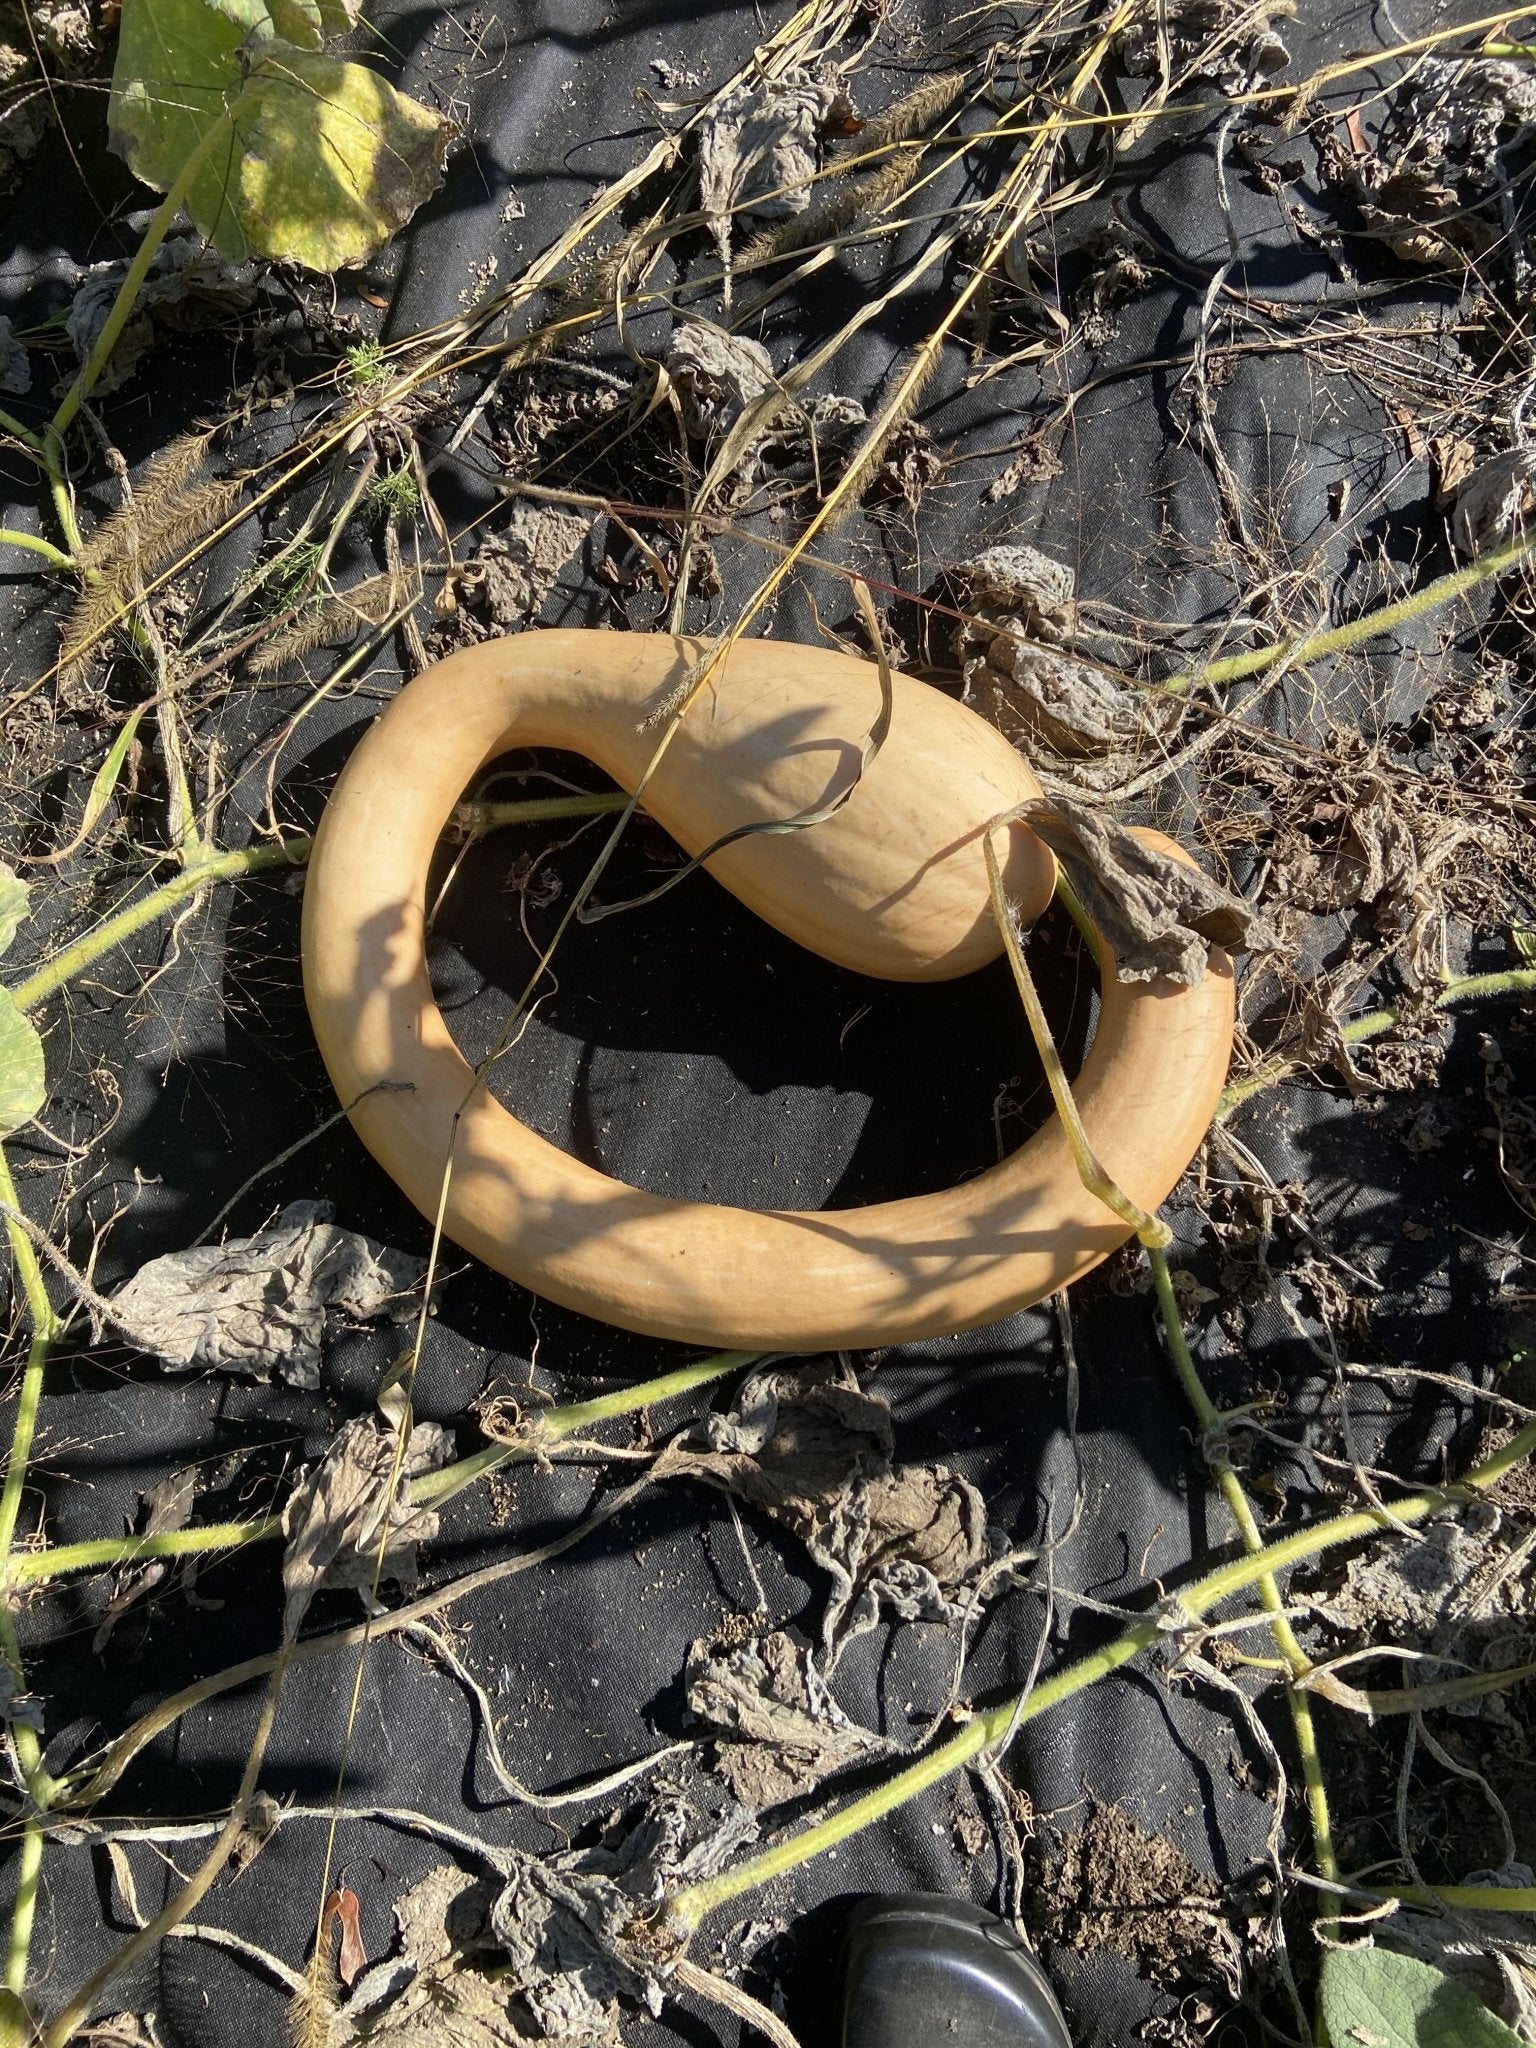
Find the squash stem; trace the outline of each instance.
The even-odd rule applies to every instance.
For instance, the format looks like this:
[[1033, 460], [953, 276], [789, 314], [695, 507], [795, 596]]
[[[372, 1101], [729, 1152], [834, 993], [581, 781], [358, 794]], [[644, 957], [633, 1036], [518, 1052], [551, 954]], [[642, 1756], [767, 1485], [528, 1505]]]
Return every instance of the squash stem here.
[[[9, 1600], [14, 1583], [12, 1552], [37, 1424], [46, 1365], [59, 1328], [32, 1243], [20, 1229], [6, 1225], [32, 1328], [27, 1359], [22, 1372], [11, 1444], [0, 1501], [0, 1652], [14, 1697], [26, 1693], [25, 1669]], [[55, 1787], [44, 1765], [40, 1733], [18, 1714], [9, 1718], [9, 1732], [29, 1802], [23, 1817], [15, 1899], [5, 1960], [3, 2000], [0, 2004], [0, 2042], [7, 2048], [21, 2048], [34, 2034], [24, 2002], [41, 1869], [44, 1818]], [[0, 1198], [13, 1210], [18, 1202], [7, 1158], [0, 1146]]]
[[[989, 834], [985, 843], [993, 906], [1036, 1044], [1084, 1184], [1135, 1229], [1149, 1262], [1166, 1340], [1175, 1371], [1200, 1427], [1203, 1454], [1250, 1557], [1261, 1553], [1265, 1545], [1258, 1521], [1220, 1437], [1221, 1417], [1201, 1381], [1188, 1346], [1165, 1252], [1173, 1236], [1164, 1220], [1149, 1216], [1112, 1184], [1092, 1152], [1024, 954], [1016, 920], [1004, 892]], [[1272, 1574], [1257, 1580], [1258, 1593], [1286, 1670], [1286, 1691], [1306, 1796], [1319, 1876], [1332, 1883], [1338, 1875], [1329, 1805], [1309, 1696], [1299, 1688], [1312, 1666], [1285, 1614], [1283, 1597]], [[1102, 974], [1114, 974], [1114, 963], [1063, 876], [1058, 881], [1072, 915], [1093, 946]]]
[[[32, 1009], [106, 954], [168, 914], [188, 898], [219, 882], [242, 880], [283, 868], [304, 866], [310, 856], [311, 837], [296, 833], [249, 848], [229, 851], [207, 849], [168, 882], [101, 923], [56, 954], [9, 992], [20, 1010]], [[590, 796], [541, 799], [461, 806], [462, 822], [475, 833], [501, 826], [601, 814], [617, 810], [630, 801], [621, 793], [601, 793]]]
[[1179, 673], [1151, 686], [1150, 695], [1176, 695], [1231, 682], [1282, 664], [1295, 668], [1317, 659], [1351, 651], [1389, 631], [1419, 619], [1494, 580], [1536, 549], [1536, 532], [1526, 532], [1500, 548], [1490, 550], [1456, 570], [1435, 579], [1402, 598], [1376, 608], [1340, 626], [1315, 631], [1209, 662], [1197, 669]]
[[224, 137], [234, 114], [231, 108], [220, 118], [211, 122], [186, 158], [145, 231], [103, 325], [79, 373], [62, 400], [46, 433], [51, 438], [61, 440], [101, 375], [132, 312], [152, 264], [215, 143]]
[[[493, 1444], [412, 1482], [411, 1498], [414, 1505], [439, 1505], [509, 1463], [533, 1459], [553, 1445], [600, 1422], [640, 1412], [753, 1364], [762, 1354], [732, 1351], [704, 1358], [654, 1378], [588, 1400], [549, 1409], [530, 1418], [524, 1432], [513, 1441]], [[174, 1558], [242, 1548], [275, 1539], [282, 1533], [280, 1516], [266, 1516], [160, 1534], [102, 1538], [17, 1553], [9, 1562], [9, 1584], [18, 1587], [50, 1582], [74, 1572], [105, 1569], [156, 1558]]]
[[[1509, 995], [1536, 996], [1536, 968], [1519, 968], [1448, 980], [1429, 1000], [1430, 1008], [1443, 1009], [1456, 1004]], [[1228, 1086], [1218, 1103], [1217, 1120], [1224, 1121], [1231, 1111], [1258, 1094], [1304, 1070], [1312, 1063], [1302, 1057], [1278, 1056], [1259, 1065], [1253, 1072]], [[1344, 1044], [1364, 1043], [1385, 1033], [1403, 1019], [1404, 1011], [1395, 1005], [1386, 1007], [1343, 1022], [1339, 1034]]]
[[[733, 1868], [674, 1894], [667, 1907], [667, 1924], [674, 1935], [686, 1939], [707, 1914], [858, 1833], [990, 1747], [1004, 1745], [1016, 1729], [1111, 1675], [1169, 1634], [1167, 1607], [1096, 1651], [982, 1713], [924, 1757], [842, 1809]], [[1474, 1468], [1455, 1489], [1414, 1494], [1383, 1511], [1358, 1510], [1297, 1531], [1263, 1548], [1257, 1555], [1237, 1558], [1169, 1597], [1192, 1624], [1239, 1591], [1328, 1550], [1386, 1532], [1399, 1522], [1418, 1523], [1470, 1491], [1484, 1492], [1536, 1450], [1536, 1424], [1527, 1424], [1497, 1455]]]

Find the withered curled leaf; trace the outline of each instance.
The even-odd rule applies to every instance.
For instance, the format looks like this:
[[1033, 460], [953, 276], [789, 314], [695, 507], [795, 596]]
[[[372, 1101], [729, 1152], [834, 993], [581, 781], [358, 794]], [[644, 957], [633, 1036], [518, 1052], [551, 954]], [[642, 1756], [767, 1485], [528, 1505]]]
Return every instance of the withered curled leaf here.
[[1028, 807], [1026, 820], [1057, 856], [1074, 891], [1112, 951], [1119, 981], [1140, 981], [1164, 977], [1189, 986], [1204, 976], [1211, 946], [1253, 951], [1272, 950], [1278, 942], [1252, 906], [1211, 879], [1203, 870], [1147, 844], [1103, 813], [1060, 796]]

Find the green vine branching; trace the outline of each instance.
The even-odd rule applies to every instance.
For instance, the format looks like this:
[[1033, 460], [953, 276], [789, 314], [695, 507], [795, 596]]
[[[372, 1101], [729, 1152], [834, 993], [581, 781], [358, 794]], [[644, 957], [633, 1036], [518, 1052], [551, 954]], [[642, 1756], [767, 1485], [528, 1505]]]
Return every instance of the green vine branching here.
[[[1428, 997], [1428, 1007], [1440, 1010], [1462, 1003], [1508, 996], [1536, 996], [1536, 969], [1521, 968], [1450, 979]], [[1218, 1120], [1223, 1120], [1231, 1111], [1260, 1093], [1307, 1069], [1313, 1063], [1304, 1055], [1282, 1055], [1259, 1063], [1252, 1072], [1225, 1088], [1217, 1110]], [[1338, 1037], [1346, 1045], [1368, 1042], [1395, 1027], [1409, 1014], [1401, 1006], [1386, 1006], [1340, 1024]]]
[[[438, 1506], [509, 1464], [536, 1458], [601, 1422], [636, 1414], [752, 1365], [761, 1354], [733, 1351], [713, 1355], [652, 1378], [584, 1401], [530, 1413], [506, 1440], [496, 1442], [412, 1481], [409, 1495], [415, 1506]], [[239, 1549], [277, 1539], [282, 1533], [281, 1516], [269, 1515], [155, 1535], [102, 1538], [20, 1552], [10, 1560], [10, 1584], [19, 1587], [50, 1583], [74, 1573]]]
[[[1020, 1727], [1082, 1693], [1162, 1642], [1172, 1642], [1235, 1594], [1331, 1550], [1422, 1521], [1447, 1506], [1485, 1492], [1536, 1451], [1536, 1422], [1520, 1430], [1499, 1453], [1469, 1471], [1457, 1487], [1411, 1494], [1384, 1509], [1351, 1512], [1299, 1530], [1251, 1555], [1241, 1556], [1166, 1597], [1166, 1606], [1101, 1648], [977, 1715], [964, 1728], [912, 1765], [841, 1809], [742, 1863], [674, 1894], [667, 1904], [667, 1923], [677, 1937], [688, 1936], [708, 1914], [852, 1837], [977, 1757], [1000, 1749]], [[1508, 1909], [1513, 1893], [1490, 1887], [1491, 1896], [1476, 1902]]]

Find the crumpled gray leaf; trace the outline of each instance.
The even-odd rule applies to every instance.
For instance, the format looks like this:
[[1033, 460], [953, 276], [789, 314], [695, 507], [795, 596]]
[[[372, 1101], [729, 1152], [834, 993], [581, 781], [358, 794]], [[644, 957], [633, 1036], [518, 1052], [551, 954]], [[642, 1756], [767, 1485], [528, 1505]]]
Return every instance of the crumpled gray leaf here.
[[1032, 646], [1012, 633], [993, 636], [984, 655], [967, 659], [964, 665], [964, 700], [998, 726], [1015, 723], [1025, 739], [1041, 742], [1061, 756], [1090, 756], [1123, 751], [1151, 730], [1145, 697], [1110, 671], [1057, 651]]
[[329, 2013], [328, 2048], [344, 2048], [354, 2040], [388, 2041], [390, 2048], [519, 2048], [529, 2037], [518, 2015], [518, 1986], [504, 1971], [502, 1951], [490, 1929], [490, 1910], [500, 1888], [500, 1881], [445, 1864], [431, 1871], [398, 1900], [394, 1910], [399, 1939], [391, 1955], [367, 1968], [341, 2007]]
[[324, 1334], [331, 1317], [363, 1321], [385, 1313], [398, 1319], [412, 1312], [411, 1298], [425, 1271], [425, 1262], [332, 1224], [333, 1206], [320, 1201], [299, 1201], [285, 1208], [275, 1225], [252, 1236], [166, 1255], [145, 1265], [114, 1295], [112, 1305], [123, 1334], [175, 1370], [201, 1368], [282, 1380], [305, 1389], [318, 1388]]
[[660, 2014], [668, 1949], [649, 1933], [640, 1916], [678, 1885], [712, 1876], [755, 1831], [754, 1817], [739, 1810], [711, 1833], [689, 1846], [694, 1820], [680, 1793], [658, 1786], [643, 1817], [614, 1845], [600, 1844], [543, 1858], [509, 1850], [509, 1878], [492, 1906], [490, 1920], [528, 2010], [546, 2038], [566, 2043], [600, 2043], [619, 2048], [618, 2001], [622, 1998]]
[[27, 352], [15, 338], [13, 324], [9, 316], [0, 316], [0, 392], [18, 396], [26, 395], [31, 390], [32, 376], [30, 361]]
[[907, 418], [898, 422], [889, 435], [866, 487], [866, 494], [873, 502], [888, 497], [899, 498], [915, 512], [919, 507], [924, 493], [943, 473], [946, 460], [927, 426], [919, 420]]
[[[408, 1586], [416, 1583], [415, 1545], [437, 1534], [437, 1513], [410, 1505], [410, 1480], [447, 1463], [454, 1447], [451, 1433], [435, 1424], [415, 1423], [397, 1474], [397, 1436], [372, 1415], [351, 1419], [338, 1433], [321, 1461], [302, 1474], [283, 1511], [286, 1542], [283, 1567], [285, 1639], [296, 1631], [311, 1600], [321, 1588], [351, 1587], [370, 1598], [377, 1576]], [[382, 1570], [379, 1563], [380, 1540], [388, 1523]]]
[[1000, 544], [984, 550], [952, 567], [950, 574], [971, 608], [982, 608], [1040, 640], [1059, 646], [1069, 644], [1077, 625], [1076, 580], [1072, 568], [1025, 544]]
[[715, 98], [701, 126], [698, 156], [701, 207], [709, 222], [727, 274], [728, 302], [732, 213], [749, 212], [764, 218], [781, 218], [802, 213], [810, 203], [811, 179], [818, 168], [820, 131], [840, 95], [838, 89], [797, 68], [776, 81], [738, 84]]
[[1085, 910], [1112, 950], [1118, 981], [1141, 981], [1163, 977], [1192, 987], [1204, 978], [1212, 944], [1232, 950], [1272, 950], [1278, 942], [1248, 902], [1223, 888], [1201, 870], [1149, 846], [1102, 813], [1061, 796], [1029, 807], [1026, 820], [1057, 856]]
[[516, 2001], [516, 1985], [486, 1974], [501, 1954], [489, 1927], [490, 1908], [498, 1889], [497, 1879], [473, 1876], [449, 1864], [432, 1871], [397, 1902], [394, 1913], [401, 1940], [396, 1954], [369, 1969], [357, 1982], [341, 2016], [352, 2025], [362, 2021], [365, 2037], [374, 2031], [368, 2023], [387, 2013], [387, 2039], [398, 2048], [494, 2048], [527, 2040], [526, 2033], [507, 2009]]
[[1468, 559], [1491, 551], [1513, 540], [1525, 527], [1536, 505], [1536, 450], [1518, 446], [1486, 459], [1466, 477], [1457, 491], [1452, 514], [1453, 539], [1458, 552]]
[[964, 700], [1013, 738], [1043, 744], [1065, 757], [1121, 752], [1174, 714], [1167, 706], [1162, 719], [1154, 718], [1148, 699], [1118, 675], [1071, 652], [1078, 629], [1075, 578], [1070, 568], [1025, 545], [998, 545], [955, 566], [950, 573], [968, 617], [955, 632], [955, 653], [962, 670]]
[[1392, 172], [1398, 174], [1411, 167], [1431, 171], [1465, 195], [1486, 189], [1502, 179], [1504, 153], [1536, 120], [1536, 76], [1527, 64], [1504, 59], [1459, 57], [1451, 61], [1429, 55], [1417, 64], [1392, 96], [1388, 123], [1394, 138], [1383, 153]]
[[490, 538], [465, 573], [465, 584], [483, 580], [485, 597], [495, 622], [506, 627], [521, 626], [537, 615], [555, 587], [564, 568], [583, 546], [591, 529], [588, 517], [551, 505], [523, 503], [513, 508], [503, 532]]
[[942, 1466], [892, 1466], [894, 1440], [888, 1403], [860, 1386], [850, 1366], [830, 1361], [755, 1372], [743, 1383], [733, 1408], [670, 1446], [656, 1466], [657, 1477], [689, 1475], [719, 1485], [790, 1529], [834, 1582], [821, 1627], [827, 1673], [850, 1641], [875, 1626], [884, 1612], [906, 1619], [954, 1620], [960, 1610], [956, 1597], [995, 1554], [983, 1500], [974, 1487]]
[[750, 405], [773, 389], [776, 381], [767, 349], [749, 337], [733, 334], [703, 321], [683, 321], [674, 328], [665, 357], [666, 370], [679, 399], [685, 429], [694, 439], [708, 439], [726, 430]]
[[687, 1707], [716, 1737], [716, 1768], [734, 1796], [747, 1808], [762, 1809], [811, 1789], [832, 1771], [891, 1752], [893, 1743], [848, 1719], [815, 1669], [806, 1650], [781, 1629], [745, 1640], [699, 1638], [690, 1647], [684, 1674]]
[[[195, 328], [217, 318], [244, 313], [255, 304], [258, 294], [257, 273], [253, 264], [230, 265], [197, 236], [181, 236], [167, 240], [156, 253], [131, 315], [94, 387], [97, 397], [112, 392], [127, 382], [154, 341], [157, 327]], [[93, 265], [84, 271], [64, 325], [82, 364], [101, 331], [128, 269], [126, 261], [112, 261]]]
[[723, 495], [728, 502], [733, 492], [749, 491], [770, 467], [811, 475], [813, 462], [819, 466], [823, 488], [829, 484], [829, 468], [835, 466], [855, 434], [867, 421], [867, 411], [860, 401], [842, 393], [819, 394], [806, 402], [774, 410], [768, 425], [755, 435], [737, 462], [732, 483]]
[[1150, 288], [1156, 274], [1149, 260], [1155, 253], [1150, 244], [1138, 237], [1123, 221], [1112, 215], [1084, 250], [1092, 268], [1082, 288], [1079, 309], [1088, 322], [1107, 335], [1108, 330], [1104, 317], [1111, 307]]
[[1234, 98], [1252, 92], [1267, 83], [1290, 63], [1289, 51], [1259, 6], [1243, 12], [1238, 27], [1225, 0], [1172, 0], [1153, 17], [1138, 16], [1117, 39], [1123, 66], [1130, 77], [1159, 77], [1165, 58], [1174, 77], [1187, 84], [1206, 81]]
[[1351, 167], [1365, 224], [1405, 261], [1433, 265], [1469, 264], [1493, 246], [1506, 230], [1490, 205], [1509, 172], [1505, 151], [1523, 138], [1536, 116], [1536, 81], [1527, 65], [1498, 60], [1426, 57], [1389, 95], [1380, 148], [1355, 158]]
[[1302, 907], [1318, 911], [1335, 911], [1361, 904], [1377, 907], [1379, 925], [1404, 928], [1417, 908], [1421, 864], [1415, 837], [1385, 778], [1372, 774], [1361, 777], [1346, 801], [1337, 804], [1343, 843], [1331, 849], [1306, 849], [1286, 856], [1281, 875], [1286, 895]]
[[[1475, 1665], [1480, 1660], [1464, 1638], [1468, 1624], [1481, 1613], [1480, 1588], [1491, 1578], [1496, 1584], [1502, 1575], [1495, 1569], [1507, 1555], [1512, 1544], [1496, 1509], [1483, 1507], [1476, 1527], [1452, 1516], [1432, 1522], [1414, 1536], [1379, 1545], [1350, 1559], [1336, 1588], [1325, 1593], [1300, 1596], [1312, 1611], [1346, 1634], [1372, 1634], [1383, 1640], [1416, 1645]], [[1471, 1702], [1473, 1717], [1485, 1711], [1487, 1702]], [[1493, 1612], [1503, 1612], [1502, 1588]], [[1430, 1678], [1455, 1674], [1431, 1671]]]

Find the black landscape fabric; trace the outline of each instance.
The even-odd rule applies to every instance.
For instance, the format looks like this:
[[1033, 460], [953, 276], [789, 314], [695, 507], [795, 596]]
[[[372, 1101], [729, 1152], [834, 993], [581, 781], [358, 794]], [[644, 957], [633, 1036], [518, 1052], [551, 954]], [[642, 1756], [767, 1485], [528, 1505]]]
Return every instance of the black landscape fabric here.
[[[1455, 25], [1437, 8], [1129, 6], [1105, 91], [1127, 117], [1164, 66], [1176, 101], [1109, 156], [1102, 126], [1053, 145], [1039, 201], [849, 513], [811, 551], [869, 579], [893, 657], [996, 717], [1055, 777], [1053, 787], [1164, 827], [1256, 906], [1282, 942], [1243, 961], [1240, 1075], [1267, 1046], [1306, 1065], [1239, 1107], [1170, 1204], [1181, 1303], [1228, 1446], [1273, 1530], [1461, 1466], [1490, 1413], [1455, 1384], [1521, 1386], [1530, 1015], [1516, 1000], [1449, 1016], [1429, 1007], [1435, 977], [1519, 965], [1509, 934], [1529, 924], [1529, 600], [1517, 578], [1372, 641], [1191, 696], [1094, 693], [1106, 671], [1178, 678], [1207, 659], [1346, 620], [1447, 572], [1466, 474], [1518, 446], [1535, 373], [1523, 121], [1463, 116], [1424, 170], [1438, 57], [1359, 58]], [[842, 1360], [776, 1361], [611, 1426], [628, 1458], [507, 1465], [392, 1555], [385, 1603], [555, 1542], [688, 1431], [661, 1475], [561, 1554], [457, 1600], [412, 1630], [294, 1663], [261, 1776], [265, 1802], [197, 1919], [303, 1972], [330, 1882], [353, 1893], [370, 1964], [398, 1954], [400, 1902], [446, 1865], [474, 1880], [463, 1917], [536, 1858], [623, 1862], [625, 1830], [682, 1827], [744, 1854], [877, 1780], [974, 1707], [1111, 1640], [1137, 1613], [1232, 1550], [1143, 1268], [1131, 1252], [1050, 1305], [950, 1340]], [[775, 297], [737, 225], [731, 313], [702, 218], [667, 245], [597, 254], [698, 205], [693, 141], [590, 237], [571, 340], [499, 375], [492, 353], [401, 398], [344, 455], [406, 472], [412, 447], [455, 537], [450, 583], [433, 523], [374, 500], [333, 563], [341, 589], [427, 565], [413, 638], [380, 641], [316, 700], [357, 620], [269, 669], [233, 662], [187, 687], [192, 797], [221, 844], [251, 843], [271, 821], [307, 830], [343, 761], [424, 651], [538, 624], [664, 630], [679, 554], [678, 509], [738, 409], [756, 359], [722, 366], [686, 321], [738, 324], [782, 379], [1013, 170], [1026, 143], [998, 132], [1052, 43], [1028, 8], [955, 17], [924, 0], [848, 10], [820, 41], [812, 150], [847, 152], [866, 121], [954, 61], [1003, 52], [954, 117], [980, 139], [901, 201], [906, 225], [858, 237]], [[1004, 1759], [964, 1773], [704, 1923], [691, 1957], [781, 2014], [804, 2048], [833, 2040], [838, 1918], [851, 1896], [928, 1888], [1017, 1912], [1047, 1963], [1082, 2048], [1295, 2036], [1281, 1937], [1308, 1980], [1313, 1862], [1299, 1801], [1272, 1844], [1276, 1757], [1297, 1771], [1279, 1698], [1229, 1651], [1272, 1653], [1259, 1629], [1152, 1655], [1022, 1727]], [[1050, 1106], [1005, 966], [928, 986], [878, 984], [811, 957], [699, 874], [621, 918], [576, 927], [494, 1075], [531, 1127], [611, 1174], [664, 1194], [754, 1206], [857, 1205], [937, 1189], [990, 1165]], [[147, 352], [74, 443], [87, 526], [117, 501], [96, 428], [141, 466], [179, 434], [221, 422], [210, 474], [267, 465], [339, 415], [334, 369], [463, 320], [673, 130], [782, 24], [748, 5], [505, 0], [450, 11], [385, 5], [359, 45], [454, 118], [463, 137], [442, 190], [364, 275], [228, 280], [153, 329]], [[8, 1145], [26, 1210], [110, 1296], [150, 1260], [291, 1229], [292, 1259], [314, 1231], [362, 1232], [409, 1289], [431, 1233], [342, 1123], [306, 1022], [298, 950], [302, 870], [210, 893], [95, 965], [37, 1013], [45, 1026], [49, 1107]], [[81, 1319], [50, 1366], [22, 1537], [60, 1544], [141, 1528], [156, 1499], [198, 1524], [280, 1510], [298, 1471], [373, 1408], [418, 1296], [367, 1320], [335, 1300], [262, 1371], [226, 1371], [201, 1353], [176, 1368]], [[56, 868], [19, 863], [65, 843], [126, 709], [150, 693], [122, 648], [52, 671], [67, 599], [7, 553], [7, 835], [34, 917], [5, 962], [20, 977], [141, 885], [164, 830], [164, 764], [150, 723], [96, 837]], [[78, 1576], [17, 1610], [31, 1695], [46, 1706], [47, 1762], [57, 1774], [193, 1681], [278, 1646], [282, 1546], [267, 1543], [128, 1586]], [[122, 1842], [92, 1830], [217, 1817], [235, 1796], [263, 1688], [254, 1676], [176, 1718], [45, 1855], [31, 1968], [44, 2017], [169, 1897], [211, 1833]], [[686, 615], [692, 630], [729, 622], [970, 274], [988, 229], [876, 309], [726, 487], [724, 528], [696, 537]], [[413, 1391], [424, 1453], [464, 1455], [483, 1425], [634, 1382], [694, 1357], [538, 1302], [447, 1244]], [[435, 926], [435, 978], [445, 1015], [472, 1058], [489, 1050], [608, 828], [580, 818], [476, 843], [454, 872]], [[15, 177], [0, 304], [20, 335], [60, 313], [83, 266], [122, 257], [144, 202], [104, 146], [99, 95], [72, 102]], [[187, 2048], [288, 2039], [293, 1986], [240, 1947], [183, 1933], [138, 1962], [102, 1998]], [[1505, 1801], [1510, 1840], [1485, 1802], [1422, 1757], [1406, 1810], [1427, 1878], [1536, 1861], [1517, 1693], [1502, 1721], [1447, 1725]], [[1345, 1868], [1401, 1874], [1398, 1723], [1322, 1722]], [[733, 2043], [749, 2029], [686, 1987], [647, 2010], [642, 1978], [577, 1972], [580, 1998], [533, 1992], [533, 2034]], [[156, 598], [172, 647], [187, 646], [323, 488], [323, 465]], [[802, 564], [751, 630], [864, 649], [845, 581]], [[1340, 1570], [1313, 1575], [1308, 1647], [1437, 1639], [1418, 1610], [1357, 1619]], [[1092, 974], [1059, 913], [1033, 948], [1064, 1050], [1079, 1057], [1093, 1018]], [[602, 880], [604, 900], [642, 894], [676, 864], [657, 828], [637, 820]], [[493, 2042], [503, 2017], [414, 2010], [396, 2038]], [[302, 1635], [342, 1629], [363, 1613], [356, 1585], [320, 1591]], [[32, 391], [9, 403], [40, 419], [67, 359], [34, 343]], [[603, 778], [570, 758], [494, 794], [546, 794]], [[37, 529], [35, 475], [9, 456], [7, 525]], [[623, 514], [507, 494], [504, 479], [623, 501]], [[1337, 1022], [1392, 1002], [1404, 1014], [1383, 1037], [1344, 1043]], [[1086, 52], [1109, 14], [1062, 9], [1054, 34]], [[482, 339], [515, 339], [557, 302], [532, 298]], [[1050, 656], [1009, 671], [1010, 620]], [[1265, 95], [1339, 65], [1303, 102]]]

